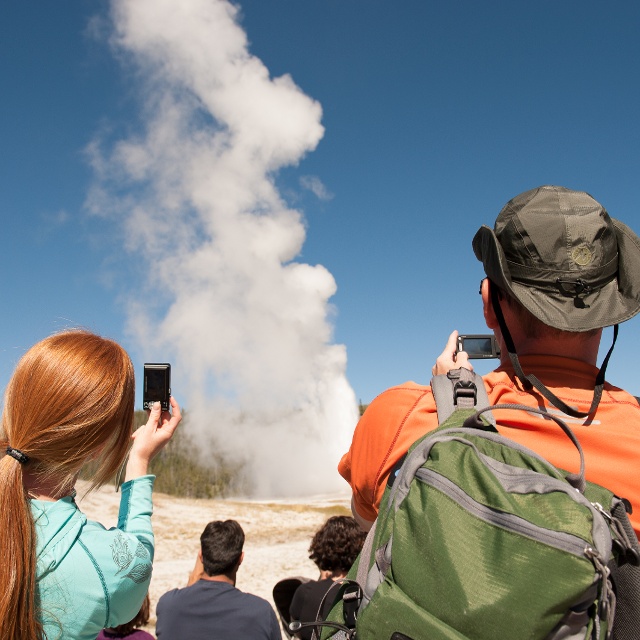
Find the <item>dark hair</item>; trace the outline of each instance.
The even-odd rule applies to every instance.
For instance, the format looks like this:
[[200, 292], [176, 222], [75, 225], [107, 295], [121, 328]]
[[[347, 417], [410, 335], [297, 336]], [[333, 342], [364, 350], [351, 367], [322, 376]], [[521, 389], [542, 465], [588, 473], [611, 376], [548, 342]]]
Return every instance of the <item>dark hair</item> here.
[[207, 524], [200, 538], [204, 571], [208, 576], [229, 575], [236, 567], [242, 553], [245, 537], [241, 526], [234, 519], [223, 521], [214, 521]]
[[361, 549], [366, 538], [366, 534], [352, 517], [344, 516], [333, 516], [327, 520], [323, 526], [315, 534], [309, 548], [309, 558], [322, 570], [334, 571], [338, 570], [346, 572], [350, 569]]
[[137, 629], [147, 624], [149, 620], [150, 612], [150, 599], [147, 593], [140, 610], [130, 622], [120, 625], [109, 630], [109, 637], [113, 636], [118, 638], [122, 637], [123, 638], [127, 636]]

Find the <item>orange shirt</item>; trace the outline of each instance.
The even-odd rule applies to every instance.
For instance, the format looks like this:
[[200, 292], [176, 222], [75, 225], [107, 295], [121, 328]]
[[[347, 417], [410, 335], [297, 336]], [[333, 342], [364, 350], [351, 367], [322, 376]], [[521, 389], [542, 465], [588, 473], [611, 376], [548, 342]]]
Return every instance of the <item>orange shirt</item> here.
[[[640, 534], [640, 406], [633, 396], [606, 383], [596, 414], [590, 419], [576, 419], [562, 413], [536, 392], [531, 393], [523, 390], [510, 367], [505, 365], [483, 377], [491, 404], [506, 403], [542, 407], [556, 413], [572, 428], [584, 450], [586, 479], [602, 485], [631, 502], [633, 509], [630, 518], [637, 535]], [[337, 469], [352, 487], [354, 504], [357, 514], [368, 520], [374, 520], [390, 472], [398, 461], [418, 438], [437, 427], [436, 407], [430, 387], [409, 382], [383, 392], [370, 404], [356, 427], [350, 449], [341, 459]], [[576, 448], [556, 423], [539, 415], [519, 410], [497, 410], [495, 415], [500, 433], [532, 449], [560, 468], [573, 472], [579, 471], [579, 455]], [[521, 356], [520, 361], [525, 373], [533, 373], [555, 394], [570, 406], [585, 412], [591, 404], [597, 368], [582, 362], [557, 356]]]

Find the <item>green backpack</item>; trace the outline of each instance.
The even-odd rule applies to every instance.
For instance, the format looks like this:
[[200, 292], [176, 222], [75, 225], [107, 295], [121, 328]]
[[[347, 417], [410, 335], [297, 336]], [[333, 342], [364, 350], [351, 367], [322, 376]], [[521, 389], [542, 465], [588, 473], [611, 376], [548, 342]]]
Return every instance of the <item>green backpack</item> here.
[[[344, 598], [333, 607], [322, 637], [374, 640], [589, 640], [609, 638], [624, 640], [640, 639], [640, 549], [626, 512], [628, 505], [603, 487], [585, 482], [583, 451], [571, 430], [555, 414], [543, 414], [557, 423], [574, 443], [580, 455], [580, 472], [572, 475], [557, 469], [538, 454], [498, 434], [493, 425], [481, 378], [463, 368], [433, 379], [439, 418], [447, 417], [437, 429], [415, 442], [386, 489], [377, 518], [358, 560], [343, 585]], [[495, 405], [489, 409], [496, 413], [503, 408], [537, 411], [525, 406]]]

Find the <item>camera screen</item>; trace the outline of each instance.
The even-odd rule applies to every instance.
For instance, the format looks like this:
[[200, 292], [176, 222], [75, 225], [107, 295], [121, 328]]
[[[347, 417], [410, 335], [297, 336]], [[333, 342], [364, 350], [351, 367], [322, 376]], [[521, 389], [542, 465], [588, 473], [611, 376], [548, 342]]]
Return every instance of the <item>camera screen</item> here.
[[152, 401], [161, 401], [166, 400], [166, 391], [169, 385], [167, 383], [166, 378], [168, 373], [168, 369], [147, 369], [145, 379], [145, 397]]
[[463, 342], [463, 350], [468, 353], [469, 357], [473, 357], [475, 355], [483, 355], [492, 354], [493, 351], [490, 337], [480, 337], [476, 338], [465, 338]]

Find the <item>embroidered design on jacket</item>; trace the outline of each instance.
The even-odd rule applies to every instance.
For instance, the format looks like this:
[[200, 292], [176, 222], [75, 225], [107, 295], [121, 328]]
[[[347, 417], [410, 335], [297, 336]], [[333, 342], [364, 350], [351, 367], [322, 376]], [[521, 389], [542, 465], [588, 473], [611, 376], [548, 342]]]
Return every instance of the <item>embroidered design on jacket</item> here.
[[118, 573], [131, 565], [134, 556], [130, 551], [126, 539], [119, 532], [111, 546], [112, 552], [112, 556], [115, 563], [119, 568]]
[[135, 564], [133, 568], [125, 575], [136, 583], [139, 584], [143, 583], [149, 579], [152, 572], [152, 565], [146, 562], [144, 563], [139, 563]]

